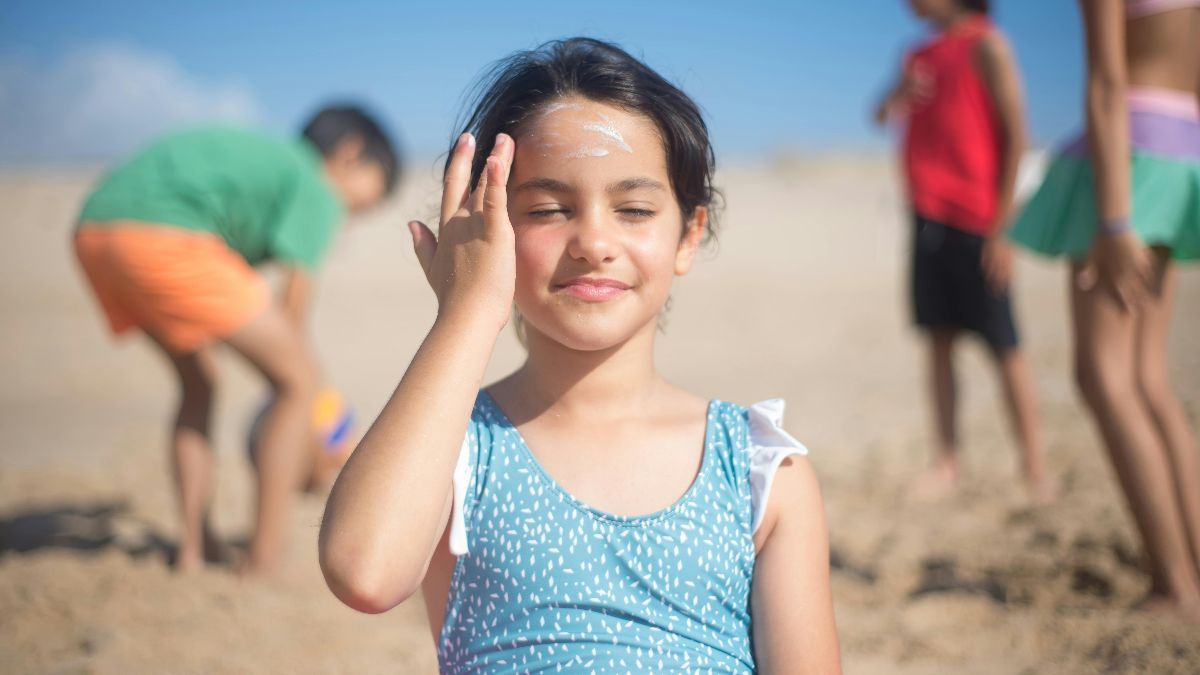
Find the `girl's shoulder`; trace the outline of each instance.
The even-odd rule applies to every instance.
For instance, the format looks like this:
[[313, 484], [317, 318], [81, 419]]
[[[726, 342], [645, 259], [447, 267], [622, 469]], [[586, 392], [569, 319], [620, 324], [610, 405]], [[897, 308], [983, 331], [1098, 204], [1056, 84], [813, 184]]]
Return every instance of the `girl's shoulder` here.
[[743, 494], [749, 494], [752, 518], [751, 530], [756, 532], [764, 517], [768, 499], [775, 476], [784, 460], [792, 456], [804, 456], [808, 454], [808, 448], [784, 429], [784, 399], [768, 399], [745, 406], [714, 400], [710, 406], [710, 430], [724, 435], [724, 443], [715, 444], [725, 449], [720, 459], [728, 480]]
[[805, 446], [786, 431], [783, 426], [785, 403], [784, 399], [776, 398], [760, 401], [747, 406], [716, 399], [711, 401], [709, 407], [709, 425], [720, 429], [728, 435], [734, 446], [751, 453], [765, 447], [790, 447], [800, 449], [806, 454]]

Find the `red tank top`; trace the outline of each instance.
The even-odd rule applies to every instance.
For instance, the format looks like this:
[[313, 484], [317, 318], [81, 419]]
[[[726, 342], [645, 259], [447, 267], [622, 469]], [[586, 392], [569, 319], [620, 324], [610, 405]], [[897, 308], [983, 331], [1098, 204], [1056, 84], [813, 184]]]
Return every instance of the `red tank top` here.
[[908, 122], [904, 145], [904, 160], [911, 202], [916, 212], [929, 219], [969, 232], [986, 235], [994, 225], [997, 208], [1003, 139], [997, 114], [987, 87], [976, 68], [975, 50], [978, 40], [994, 28], [985, 16], [976, 16], [921, 46], [906, 58], [905, 75], [918, 85], [917, 95], [910, 97]]

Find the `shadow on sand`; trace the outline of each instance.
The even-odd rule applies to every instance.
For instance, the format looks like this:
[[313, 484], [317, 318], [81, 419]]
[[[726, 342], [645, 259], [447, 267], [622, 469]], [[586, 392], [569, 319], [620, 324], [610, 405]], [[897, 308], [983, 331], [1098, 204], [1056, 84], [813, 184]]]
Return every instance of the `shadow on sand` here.
[[158, 532], [154, 526], [132, 514], [128, 503], [121, 499], [86, 503], [66, 503], [4, 514], [0, 519], [0, 557], [32, 553], [48, 549], [60, 549], [91, 553], [98, 553], [108, 550], [118, 550], [133, 558], [158, 557], [168, 564], [174, 561], [176, 547], [174, 543]]

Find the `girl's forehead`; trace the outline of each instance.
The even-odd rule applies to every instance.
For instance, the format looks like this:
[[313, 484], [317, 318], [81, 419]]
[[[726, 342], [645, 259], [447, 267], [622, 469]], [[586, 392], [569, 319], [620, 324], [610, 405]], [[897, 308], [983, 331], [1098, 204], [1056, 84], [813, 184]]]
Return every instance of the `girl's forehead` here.
[[518, 144], [535, 145], [543, 152], [559, 154], [566, 158], [594, 158], [657, 152], [662, 153], [662, 146], [656, 126], [646, 116], [603, 103], [577, 97], [551, 101], [534, 114], [518, 136]]
[[656, 126], [650, 119], [643, 115], [610, 105], [581, 98], [570, 98], [553, 101], [543, 106], [517, 134], [515, 172], [524, 176], [535, 174], [553, 175], [570, 174], [577, 179], [608, 179], [620, 174], [621, 179], [640, 176], [649, 177], [664, 183], [667, 172], [665, 150]]

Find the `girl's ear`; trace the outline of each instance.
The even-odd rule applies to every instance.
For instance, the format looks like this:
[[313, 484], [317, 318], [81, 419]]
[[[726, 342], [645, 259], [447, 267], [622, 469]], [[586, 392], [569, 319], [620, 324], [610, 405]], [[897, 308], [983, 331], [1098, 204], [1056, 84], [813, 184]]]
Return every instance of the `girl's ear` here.
[[691, 268], [702, 238], [705, 232], [709, 213], [707, 207], [700, 206], [695, 208], [691, 216], [685, 224], [685, 230], [678, 247], [675, 259], [674, 271], [675, 275], [680, 276], [687, 274]]

